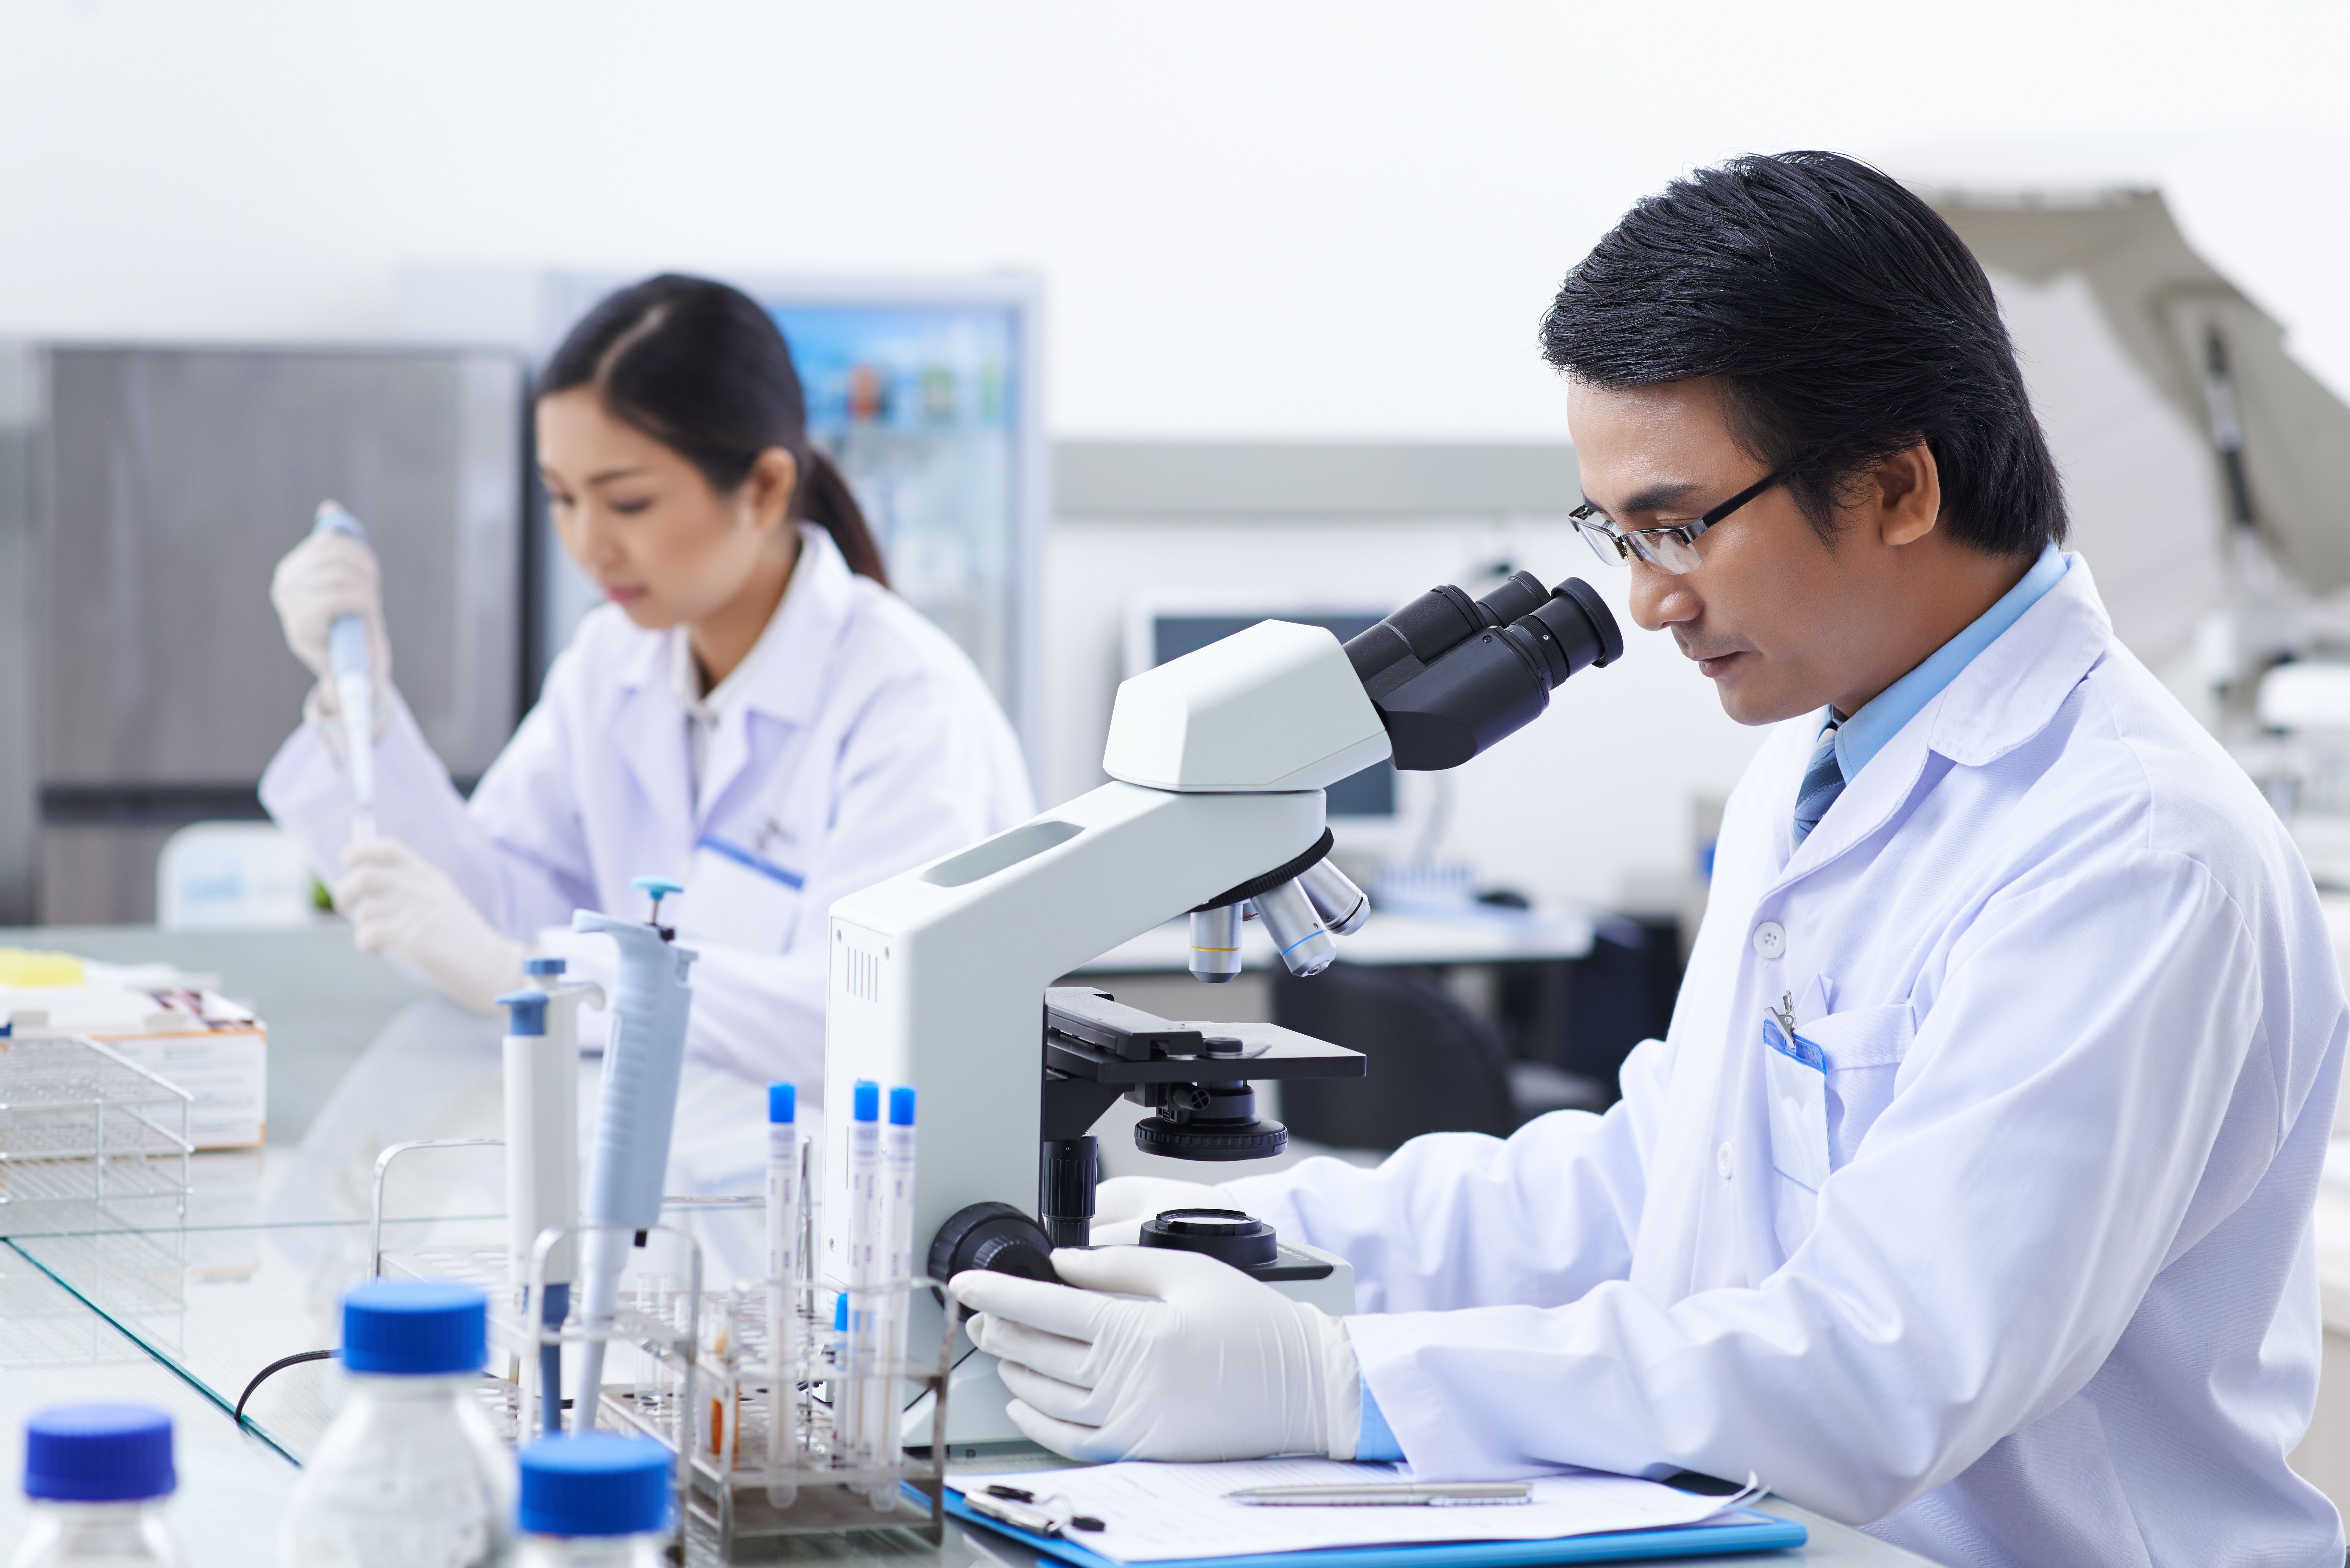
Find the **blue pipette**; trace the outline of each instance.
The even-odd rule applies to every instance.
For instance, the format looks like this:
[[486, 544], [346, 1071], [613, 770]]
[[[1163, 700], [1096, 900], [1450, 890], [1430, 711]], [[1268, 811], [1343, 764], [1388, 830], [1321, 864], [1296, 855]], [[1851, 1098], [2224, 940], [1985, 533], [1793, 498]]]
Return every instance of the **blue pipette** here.
[[[651, 921], [640, 924], [583, 909], [574, 912], [573, 929], [610, 935], [620, 950], [590, 1163], [584, 1220], [590, 1225], [644, 1231], [659, 1222], [691, 995], [686, 976], [698, 953], [674, 946], [674, 931], [659, 924], [660, 901], [682, 887], [661, 877], [639, 877], [630, 883], [653, 899]], [[589, 1329], [608, 1329], [615, 1320], [629, 1241], [612, 1230], [598, 1230], [586, 1238], [583, 1315]], [[605, 1341], [591, 1337], [584, 1346], [576, 1430], [593, 1428], [601, 1385]]]
[[[372, 703], [373, 683], [364, 617], [354, 613], [335, 617], [328, 628], [329, 666], [345, 730], [347, 760], [353, 790], [352, 837], [355, 843], [377, 836]], [[336, 501], [321, 502], [315, 515], [312, 534], [340, 533], [366, 545], [368, 535], [359, 522]]]

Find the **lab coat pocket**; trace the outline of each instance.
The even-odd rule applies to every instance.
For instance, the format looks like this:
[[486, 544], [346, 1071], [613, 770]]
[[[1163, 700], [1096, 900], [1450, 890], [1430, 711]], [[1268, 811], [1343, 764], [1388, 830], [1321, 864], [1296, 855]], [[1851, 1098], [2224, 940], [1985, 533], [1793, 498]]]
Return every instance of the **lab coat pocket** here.
[[1822, 1052], [1801, 1033], [1790, 1036], [1776, 1016], [1764, 1017], [1763, 1041], [1773, 1166], [1782, 1176], [1815, 1194], [1830, 1169], [1826, 1114], [1825, 1063]]
[[1891, 1101], [1899, 1068], [1915, 1033], [1911, 1008], [1903, 1004], [1838, 1012], [1800, 1025], [1799, 1035], [1816, 1048], [1824, 1058], [1826, 1096], [1826, 1137], [1829, 1169], [1838, 1169], [1849, 1163], [1860, 1141]]
[[799, 874], [714, 836], [704, 836], [696, 846], [675, 924], [681, 937], [765, 953], [786, 950], [799, 912], [804, 879]]

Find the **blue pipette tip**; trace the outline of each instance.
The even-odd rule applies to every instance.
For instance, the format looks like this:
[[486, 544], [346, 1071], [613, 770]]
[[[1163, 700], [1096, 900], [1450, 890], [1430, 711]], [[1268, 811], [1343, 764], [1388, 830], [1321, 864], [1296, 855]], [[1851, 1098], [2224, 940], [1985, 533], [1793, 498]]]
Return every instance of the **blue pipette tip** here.
[[855, 1084], [853, 1093], [853, 1120], [859, 1122], [878, 1122], [879, 1118], [879, 1086], [875, 1081], [858, 1079]]
[[535, 956], [525, 960], [523, 967], [525, 973], [533, 975], [557, 975], [566, 972], [567, 963], [563, 958], [548, 956]]
[[889, 1120], [891, 1126], [910, 1127], [915, 1125], [917, 1093], [912, 1086], [898, 1085], [889, 1090]]
[[771, 1124], [790, 1124], [795, 1121], [795, 1085], [788, 1082], [775, 1082], [768, 1085], [768, 1119]]
[[848, 1325], [848, 1297], [845, 1292], [836, 1297], [834, 1318], [834, 1327], [837, 1332], [845, 1332]]

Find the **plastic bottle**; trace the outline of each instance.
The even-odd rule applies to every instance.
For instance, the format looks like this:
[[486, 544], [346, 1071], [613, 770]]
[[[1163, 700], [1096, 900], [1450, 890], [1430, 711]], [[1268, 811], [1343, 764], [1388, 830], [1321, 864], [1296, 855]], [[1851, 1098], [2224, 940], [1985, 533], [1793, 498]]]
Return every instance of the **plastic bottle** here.
[[175, 1489], [172, 1419], [161, 1410], [141, 1406], [93, 1404], [46, 1409], [31, 1417], [26, 1429], [24, 1487], [34, 1518], [12, 1561], [12, 1568], [176, 1568], [186, 1562], [161, 1519], [162, 1506]]
[[289, 1568], [482, 1568], [502, 1562], [510, 1543], [515, 1487], [513, 1466], [474, 1393], [486, 1355], [486, 1297], [475, 1288], [452, 1283], [378, 1282], [355, 1288], [343, 1297], [343, 1364], [350, 1377], [350, 1396], [312, 1456], [288, 1507], [281, 1550]]
[[608, 1432], [538, 1441], [520, 1453], [519, 1548], [514, 1568], [664, 1568], [672, 1517], [673, 1453], [660, 1442]]

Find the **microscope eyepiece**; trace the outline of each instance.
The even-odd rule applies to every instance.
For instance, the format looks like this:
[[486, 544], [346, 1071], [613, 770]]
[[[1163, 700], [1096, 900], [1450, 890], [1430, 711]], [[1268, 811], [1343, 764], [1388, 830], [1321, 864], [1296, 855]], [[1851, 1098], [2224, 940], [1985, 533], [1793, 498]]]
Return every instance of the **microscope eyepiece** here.
[[1446, 585], [1427, 591], [1343, 645], [1357, 675], [1376, 700], [1381, 691], [1409, 678], [1489, 624], [1479, 607], [1459, 587]]
[[1509, 625], [1534, 612], [1549, 597], [1550, 592], [1530, 573], [1519, 570], [1476, 604], [1483, 628], [1495, 628]]
[[[1408, 666], [1400, 660], [1376, 683], [1365, 682], [1390, 737], [1394, 765], [1405, 771], [1440, 771], [1464, 763], [1540, 715], [1556, 686], [1581, 670], [1611, 664], [1624, 650], [1620, 628], [1596, 592], [1580, 579], [1568, 579], [1506, 626], [1482, 630], [1418, 671], [1395, 679]], [[1523, 589], [1513, 580], [1504, 586], [1513, 604]], [[1498, 589], [1486, 602], [1502, 608], [1505, 594]]]

